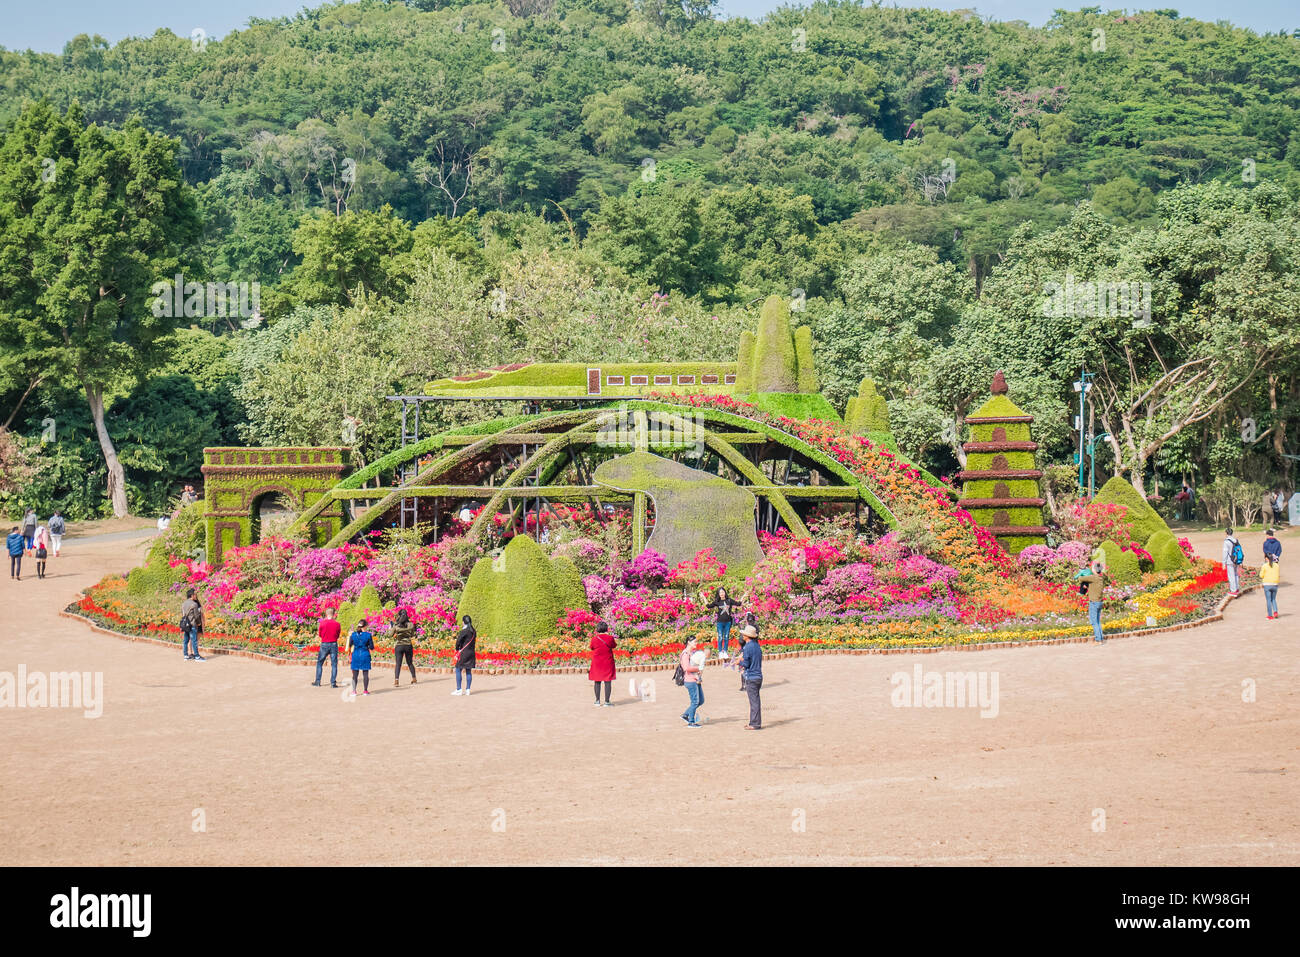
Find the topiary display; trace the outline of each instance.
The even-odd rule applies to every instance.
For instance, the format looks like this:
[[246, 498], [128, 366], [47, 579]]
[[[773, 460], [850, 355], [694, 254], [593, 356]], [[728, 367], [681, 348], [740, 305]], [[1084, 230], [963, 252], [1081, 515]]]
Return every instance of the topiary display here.
[[735, 385], [735, 392], [740, 393], [748, 393], [754, 391], [753, 380], [754, 353], [756, 342], [755, 334], [748, 329], [741, 332], [739, 341], [738, 364]]
[[1166, 530], [1154, 533], [1146, 543], [1145, 549], [1152, 557], [1155, 572], [1171, 572], [1189, 569], [1191, 564], [1172, 532]]
[[170, 567], [166, 551], [162, 549], [151, 549], [146, 564], [132, 569], [127, 576], [129, 594], [136, 595], [169, 591], [171, 587], [185, 579], [187, 571], [184, 565], [179, 565], [174, 568]]
[[619, 491], [648, 493], [655, 505], [655, 527], [645, 546], [662, 554], [670, 567], [691, 559], [703, 549], [712, 547], [714, 558], [728, 566], [728, 573], [750, 569], [764, 557], [755, 531], [754, 517], [757, 500], [752, 492], [716, 475], [691, 468], [647, 452], [634, 452], [602, 463], [592, 475], [596, 483]]
[[799, 392], [797, 361], [790, 321], [789, 307], [783, 297], [773, 295], [766, 299], [761, 309], [752, 365], [752, 387], [754, 391], [789, 392]]
[[849, 399], [846, 407], [844, 419], [846, 426], [855, 434], [869, 437], [871, 433], [891, 433], [891, 424], [887, 401], [878, 392], [874, 381], [868, 377], [864, 377], [860, 385], [858, 395]]
[[1140, 563], [1138, 558], [1134, 553], [1122, 550], [1118, 544], [1109, 540], [1102, 543], [1100, 547], [1105, 556], [1105, 562], [1110, 576], [1116, 583], [1136, 583], [1141, 577]]
[[798, 391], [807, 394], [819, 393], [818, 377], [816, 371], [813, 350], [813, 340], [811, 327], [805, 325], [796, 328], [794, 332], [794, 341], [796, 361]]
[[471, 615], [479, 635], [490, 638], [542, 637], [556, 633], [558, 620], [567, 607], [585, 608], [587, 601], [585, 591], [575, 566], [565, 558], [549, 559], [536, 542], [524, 535], [517, 535], [509, 542], [498, 559], [482, 558], [476, 562], [462, 594], [457, 614], [458, 618]]
[[1128, 509], [1126, 519], [1131, 525], [1131, 531], [1134, 541], [1146, 542], [1159, 531], [1170, 532], [1167, 523], [1129, 482], [1121, 477], [1115, 476], [1106, 482], [1093, 499], [1094, 503], [1123, 505]]

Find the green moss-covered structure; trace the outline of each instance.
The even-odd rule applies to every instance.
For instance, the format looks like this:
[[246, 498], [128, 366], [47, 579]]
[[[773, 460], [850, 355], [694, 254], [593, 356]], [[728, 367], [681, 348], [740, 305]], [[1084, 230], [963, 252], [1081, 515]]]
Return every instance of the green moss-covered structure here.
[[655, 526], [645, 546], [664, 555], [670, 566], [689, 560], [704, 548], [712, 548], [714, 556], [727, 566], [729, 573], [738, 573], [751, 568], [764, 557], [755, 532], [756, 496], [748, 490], [714, 474], [703, 472], [648, 452], [637, 451], [604, 462], [592, 473], [595, 483], [626, 493], [642, 492], [648, 495], [655, 505]]
[[1171, 531], [1166, 529], [1158, 531], [1147, 540], [1144, 547], [1152, 557], [1155, 572], [1175, 572], [1189, 569], [1191, 564]]
[[1117, 583], [1127, 584], [1137, 582], [1141, 576], [1140, 560], [1133, 552], [1123, 550], [1117, 543], [1107, 540], [1100, 547], [1105, 556], [1105, 562], [1110, 578]]
[[1029, 545], [1044, 544], [1046, 532], [1042, 511], [1044, 503], [1039, 486], [1042, 473], [1036, 466], [1034, 453], [1038, 447], [1031, 437], [1032, 417], [1017, 407], [1007, 396], [1007, 386], [1002, 373], [998, 371], [993, 380], [990, 399], [966, 420], [971, 429], [971, 440], [962, 445], [967, 457], [965, 469], [958, 476], [963, 482], [963, 494], [957, 505], [967, 509], [976, 521], [991, 530], [1008, 554], [1015, 555]]
[[508, 398], [512, 397], [527, 398], [639, 397], [655, 392], [731, 394], [737, 386], [737, 364], [733, 362], [652, 362], [638, 363], [594, 361], [590, 363], [519, 363], [437, 380], [426, 384], [426, 394], [435, 396], [476, 398], [489, 397]]
[[844, 423], [854, 434], [868, 437], [873, 433], [892, 433], [888, 406], [885, 398], [879, 393], [873, 380], [865, 376], [860, 385], [858, 395], [849, 399], [845, 410]]
[[522, 637], [542, 637], [556, 633], [558, 620], [567, 608], [587, 608], [586, 596], [575, 566], [565, 558], [550, 560], [535, 541], [525, 535], [516, 535], [497, 558], [482, 558], [476, 562], [464, 589], [458, 609], [458, 620], [470, 614], [480, 637], [514, 639]]
[[1127, 520], [1131, 526], [1131, 533], [1134, 540], [1145, 543], [1155, 534], [1162, 531], [1169, 532], [1169, 526], [1155, 510], [1129, 482], [1121, 477], [1115, 476], [1106, 482], [1093, 499], [1095, 503], [1122, 505], [1127, 509]]
[[[209, 447], [204, 450], [206, 546], [208, 562], [220, 565], [224, 550], [253, 543], [258, 539], [257, 514], [263, 499], [270, 495], [279, 495], [292, 508], [301, 512], [310, 508], [329, 494], [349, 469], [349, 449], [336, 447], [297, 447], [251, 448]], [[322, 545], [341, 529], [343, 513], [339, 502], [331, 501], [328, 506], [317, 511], [303, 532], [314, 544]]]
[[738, 357], [737, 392], [813, 393], [817, 391], [817, 377], [813, 356], [811, 330], [806, 327], [792, 330], [789, 305], [784, 298], [774, 295], [768, 297], [761, 308], [757, 331], [752, 340], [742, 333]]

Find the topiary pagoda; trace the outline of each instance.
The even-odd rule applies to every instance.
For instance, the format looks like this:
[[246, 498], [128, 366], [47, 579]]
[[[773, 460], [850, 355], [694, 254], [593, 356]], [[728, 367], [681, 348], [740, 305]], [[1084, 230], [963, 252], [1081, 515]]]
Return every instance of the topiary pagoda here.
[[1032, 417], [1017, 407], [1007, 396], [1008, 387], [1000, 370], [993, 379], [990, 399], [965, 421], [971, 426], [971, 439], [962, 446], [967, 455], [966, 468], [958, 476], [963, 482], [963, 495], [958, 504], [968, 510], [976, 522], [990, 529], [1007, 552], [1015, 556], [1028, 545], [1045, 544], [1046, 529], [1043, 522], [1042, 505], [1038, 481], [1043, 473], [1035, 467], [1036, 443], [1031, 440]]

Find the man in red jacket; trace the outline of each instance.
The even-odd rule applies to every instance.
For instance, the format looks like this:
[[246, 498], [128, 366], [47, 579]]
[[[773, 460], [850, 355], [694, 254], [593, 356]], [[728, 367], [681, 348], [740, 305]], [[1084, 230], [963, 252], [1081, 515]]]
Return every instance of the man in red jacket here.
[[320, 686], [324, 660], [329, 657], [331, 664], [331, 687], [338, 688], [336, 683], [338, 666], [338, 642], [341, 630], [336, 618], [336, 611], [333, 607], [325, 610], [325, 617], [318, 623], [318, 635], [320, 643], [316, 665], [316, 674], [312, 686]]

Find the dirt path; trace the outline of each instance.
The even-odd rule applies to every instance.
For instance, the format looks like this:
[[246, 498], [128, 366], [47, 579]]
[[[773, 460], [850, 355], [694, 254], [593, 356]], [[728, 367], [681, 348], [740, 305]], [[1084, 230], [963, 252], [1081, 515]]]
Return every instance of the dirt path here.
[[[1233, 603], [1220, 624], [1142, 639], [988, 652], [773, 660], [766, 671], [764, 731], [744, 732], [745, 700], [732, 673], [709, 670], [703, 730], [682, 727], [685, 694], [659, 673], [655, 703], [629, 700], [626, 677], [616, 684], [616, 708], [593, 709], [590, 685], [579, 677], [480, 676], [470, 698], [450, 697], [450, 678], [438, 676], [394, 691], [386, 670], [375, 671], [374, 695], [348, 703], [327, 688], [309, 688], [310, 671], [224, 656], [189, 664], [176, 651], [113, 639], [56, 614], [83, 586], [141, 560], [148, 535], [73, 539], [45, 581], [0, 579], [0, 670], [103, 672], [104, 714], [93, 720], [72, 709], [1, 708], [0, 864], [619, 863], [705, 863], [1300, 864], [1300, 803], [1295, 799], [1300, 719], [1297, 588], [1283, 586], [1280, 621], [1266, 621], [1258, 592]], [[998, 716], [981, 719], [979, 709], [892, 707], [890, 675], [930, 671], [984, 671], [998, 681]], [[1300, 555], [1300, 533], [1283, 536], [1288, 555]], [[1216, 556], [1219, 536], [1198, 536], [1198, 546]], [[1251, 561], [1259, 551], [1257, 534], [1244, 539]], [[1243, 683], [1254, 684], [1255, 701], [1243, 702]]]

